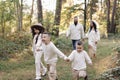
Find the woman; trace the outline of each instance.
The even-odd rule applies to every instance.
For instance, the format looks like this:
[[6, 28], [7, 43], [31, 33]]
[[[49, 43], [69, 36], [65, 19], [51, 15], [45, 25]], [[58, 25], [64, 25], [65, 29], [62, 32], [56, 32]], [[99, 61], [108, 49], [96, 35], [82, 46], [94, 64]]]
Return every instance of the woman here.
[[33, 51], [35, 59], [36, 75], [36, 79], [35, 77], [36, 80], [41, 80], [41, 75], [45, 75], [47, 71], [47, 70], [44, 65], [43, 65], [41, 61], [42, 53], [43, 53], [42, 50], [42, 44], [41, 35], [44, 31], [44, 29], [41, 24], [35, 24], [37, 25], [32, 25], [31, 28], [32, 33], [33, 37]]
[[89, 50], [89, 54], [91, 58], [95, 58], [96, 56], [96, 54], [97, 44], [100, 39], [100, 34], [98, 28], [97, 30], [97, 26], [95, 22], [93, 21], [91, 21], [90, 24], [90, 28], [87, 33], [88, 41]]

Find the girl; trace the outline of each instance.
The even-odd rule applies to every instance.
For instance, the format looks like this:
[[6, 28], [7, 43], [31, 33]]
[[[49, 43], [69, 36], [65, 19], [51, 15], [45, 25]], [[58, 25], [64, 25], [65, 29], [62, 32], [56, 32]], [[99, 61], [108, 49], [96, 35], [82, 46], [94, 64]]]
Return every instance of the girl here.
[[42, 44], [41, 35], [44, 31], [44, 29], [41, 24], [35, 24], [37, 25], [32, 25], [31, 28], [32, 33], [33, 37], [33, 51], [35, 59], [36, 75], [36, 79], [35, 77], [36, 80], [41, 80], [41, 75], [45, 75], [47, 71], [47, 70], [44, 65], [43, 65], [41, 61], [42, 53]]
[[91, 21], [90, 24], [90, 28], [87, 33], [86, 36], [87, 34], [88, 39], [89, 53], [90, 57], [93, 58], [94, 57], [95, 58], [96, 57], [95, 52], [96, 54], [97, 44], [98, 40], [100, 40], [100, 34], [98, 28], [97, 30], [97, 26], [95, 22], [93, 21]]

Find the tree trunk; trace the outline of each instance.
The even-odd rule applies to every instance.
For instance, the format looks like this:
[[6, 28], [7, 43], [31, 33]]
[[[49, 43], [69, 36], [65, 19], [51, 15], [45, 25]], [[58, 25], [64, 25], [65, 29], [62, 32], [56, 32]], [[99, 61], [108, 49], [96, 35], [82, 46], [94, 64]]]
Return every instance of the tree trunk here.
[[21, 31], [22, 29], [22, 19], [23, 13], [22, 15], [23, 5], [23, 0], [19, 0], [21, 1], [16, 1], [16, 5], [17, 9], [16, 11], [17, 15], [17, 27], [18, 31]]
[[5, 27], [4, 14], [4, 10], [2, 13], [1, 19], [2, 17], [1, 21], [1, 25], [2, 29], [1, 28], [2, 32], [2, 36], [4, 39], [5, 31]]
[[86, 2], [86, 0], [85, 1], [84, 6], [85, 4], [84, 15], [84, 33], [86, 29], [86, 15], [87, 17], [86, 13], [87, 9]]
[[107, 11], [107, 33], [110, 33], [110, 0], [108, 0], [106, 1]]
[[23, 11], [22, 13], [23, 7], [23, 0], [19, 0], [21, 1], [20, 4], [20, 30], [22, 30], [22, 26], [23, 22], [22, 23], [23, 17]]
[[38, 12], [38, 22], [42, 24], [43, 24], [43, 18], [42, 9], [42, 5], [41, 0], [37, 0], [37, 4]]
[[93, 8], [93, 1], [91, 0], [90, 3], [90, 20], [92, 20]]
[[57, 0], [56, 5], [56, 9], [54, 22], [55, 25], [60, 25], [61, 13], [62, 4], [62, 0]]
[[113, 8], [112, 13], [111, 26], [111, 27], [110, 29], [111, 33], [115, 33], [116, 26], [115, 25], [115, 18], [116, 10], [117, 0], [114, 0]]
[[54, 25], [57, 25], [56, 32], [57, 30], [56, 36], [59, 36], [59, 29], [58, 25], [60, 25], [61, 15], [62, 2], [62, 0], [57, 0], [56, 3], [56, 10], [55, 14]]
[[32, 21], [33, 9], [34, 4], [34, 0], [32, 0], [32, 5], [30, 17], [30, 26], [32, 22]]

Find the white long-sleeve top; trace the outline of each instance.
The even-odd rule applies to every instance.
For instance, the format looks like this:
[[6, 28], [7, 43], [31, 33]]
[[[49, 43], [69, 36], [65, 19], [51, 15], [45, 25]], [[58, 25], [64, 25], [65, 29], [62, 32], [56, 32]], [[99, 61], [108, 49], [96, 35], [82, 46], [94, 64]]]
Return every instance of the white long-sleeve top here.
[[42, 46], [44, 54], [44, 59], [47, 64], [54, 63], [56, 63], [58, 59], [58, 55], [60, 58], [66, 59], [67, 57], [54, 45], [51, 41], [50, 43], [46, 45], [47, 44], [43, 44]]
[[89, 29], [86, 35], [88, 37], [88, 41], [96, 42], [96, 41], [100, 40], [100, 33], [98, 29], [96, 33], [94, 29], [92, 29], [89, 33]]
[[71, 54], [70, 54], [68, 58], [71, 62], [72, 60], [72, 69], [78, 70], [85, 69], [86, 69], [87, 65], [86, 67], [86, 60], [88, 64], [92, 64], [92, 62], [86, 51], [82, 50], [81, 52], [77, 52], [77, 50], [73, 50]]
[[[32, 48], [34, 53], [35, 52], [36, 52], [37, 49], [42, 50], [42, 43], [41, 34], [39, 34], [39, 37], [38, 34], [36, 34], [33, 39], [33, 48]], [[35, 45], [36, 39], [36, 38], [38, 35], [38, 39], [36, 44]]]
[[79, 24], [79, 22], [75, 27], [75, 24], [71, 24], [68, 29], [66, 34], [67, 38], [69, 35], [71, 39], [74, 40], [78, 40], [84, 38], [84, 29], [82, 25], [83, 24]]

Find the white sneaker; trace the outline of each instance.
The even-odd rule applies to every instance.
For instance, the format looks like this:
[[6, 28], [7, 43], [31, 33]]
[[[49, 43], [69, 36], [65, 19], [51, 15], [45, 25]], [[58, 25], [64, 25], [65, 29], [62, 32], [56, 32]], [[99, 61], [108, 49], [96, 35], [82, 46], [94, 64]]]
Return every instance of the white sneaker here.
[[47, 68], [45, 68], [42, 73], [42, 76], [46, 76], [47, 70]]

